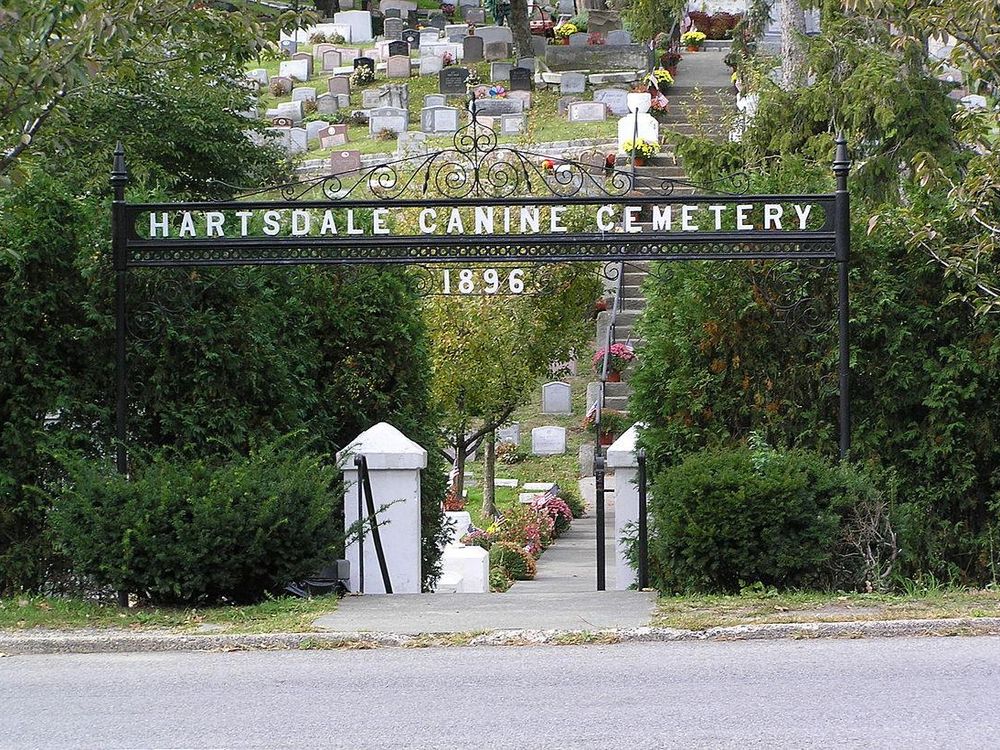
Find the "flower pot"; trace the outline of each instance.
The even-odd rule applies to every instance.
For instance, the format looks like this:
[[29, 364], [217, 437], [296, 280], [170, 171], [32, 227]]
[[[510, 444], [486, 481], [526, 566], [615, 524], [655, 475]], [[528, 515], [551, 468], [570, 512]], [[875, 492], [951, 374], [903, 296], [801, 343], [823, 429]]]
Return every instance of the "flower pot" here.
[[613, 444], [615, 439], [613, 432], [609, 431], [605, 431], [600, 433], [598, 441], [600, 446], [609, 446]]
[[[646, 157], [638, 156], [633, 156], [632, 160], [634, 165], [638, 167], [646, 166], [647, 162]], [[608, 379], [608, 380], [614, 382], [618, 382], [620, 379], [620, 373], [614, 373], [615, 377], [613, 380], [610, 373]]]
[[628, 111], [632, 113], [637, 111], [644, 114], [649, 111], [651, 104], [651, 95], [647, 92], [629, 92], [626, 97]]
[[[612, 371], [607, 374], [607, 382], [621, 382], [621, 373], [616, 371]], [[645, 159], [642, 159], [642, 164], [640, 164], [640, 157], [636, 157], [635, 160], [636, 165], [640, 166], [645, 163]]]
[[700, 47], [698, 46], [694, 46], [690, 45], [686, 47], [686, 48], [688, 52], [696, 52], [700, 51]]

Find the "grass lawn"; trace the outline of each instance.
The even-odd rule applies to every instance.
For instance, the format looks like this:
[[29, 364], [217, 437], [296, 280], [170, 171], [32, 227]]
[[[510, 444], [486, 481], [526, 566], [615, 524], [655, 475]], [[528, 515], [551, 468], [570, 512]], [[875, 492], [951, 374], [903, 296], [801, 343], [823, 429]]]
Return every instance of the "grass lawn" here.
[[653, 624], [657, 626], [701, 630], [713, 627], [753, 624], [804, 622], [834, 622], [963, 617], [1000, 617], [1000, 590], [943, 589], [913, 594], [873, 594], [805, 592], [785, 593], [747, 593], [729, 596], [665, 596], [660, 598]]
[[320, 615], [337, 609], [337, 596], [325, 596], [308, 599], [282, 597], [247, 606], [217, 606], [201, 608], [137, 607], [124, 610], [112, 605], [72, 598], [33, 596], [20, 596], [0, 600], [0, 630], [16, 631], [37, 628], [55, 629], [110, 628], [137, 630], [165, 629], [182, 632], [202, 630], [213, 632], [241, 633], [312, 632], [312, 622]]

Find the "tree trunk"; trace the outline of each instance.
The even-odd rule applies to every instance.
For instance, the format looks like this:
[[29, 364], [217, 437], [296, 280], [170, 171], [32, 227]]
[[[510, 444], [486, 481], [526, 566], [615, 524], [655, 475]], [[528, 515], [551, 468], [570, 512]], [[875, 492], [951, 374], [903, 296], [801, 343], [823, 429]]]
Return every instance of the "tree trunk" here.
[[798, 0], [782, 0], [780, 24], [782, 56], [782, 89], [791, 90], [803, 84], [805, 75], [805, 46], [803, 37], [805, 33], [805, 17], [803, 7]]
[[483, 498], [482, 513], [484, 517], [495, 517], [497, 513], [495, 502], [495, 465], [496, 461], [495, 444], [496, 433], [491, 431], [485, 438], [485, 450], [483, 480]]
[[510, 26], [512, 33], [515, 52], [517, 57], [532, 57], [532, 49], [530, 25], [528, 13], [528, 0], [511, 0], [510, 9]]
[[456, 459], [455, 463], [457, 471], [454, 483], [455, 498], [462, 499], [464, 490], [464, 480], [465, 466], [467, 455], [468, 442], [464, 431], [456, 433], [454, 446]]

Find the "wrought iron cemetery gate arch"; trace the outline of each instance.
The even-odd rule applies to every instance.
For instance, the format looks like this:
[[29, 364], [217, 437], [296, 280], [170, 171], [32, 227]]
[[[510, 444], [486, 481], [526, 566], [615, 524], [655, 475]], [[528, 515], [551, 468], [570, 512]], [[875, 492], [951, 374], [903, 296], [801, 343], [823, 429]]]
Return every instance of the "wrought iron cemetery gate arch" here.
[[[113, 262], [115, 274], [116, 467], [123, 475], [128, 472], [127, 285], [129, 270], [145, 268], [386, 264], [421, 264], [503, 262], [531, 263], [729, 260], [834, 261], [838, 271], [839, 456], [846, 459], [851, 442], [848, 281], [850, 242], [848, 175], [850, 163], [845, 140], [838, 136], [833, 170], [837, 183], [834, 194], [794, 195], [747, 195], [748, 182], [727, 178], [724, 191], [674, 178], [645, 176], [632, 169], [609, 168], [600, 160], [555, 159], [498, 143], [495, 131], [479, 123], [473, 108], [471, 122], [456, 133], [450, 148], [377, 165], [257, 190], [226, 201], [128, 204], [125, 193], [129, 179], [122, 145], [116, 147], [110, 183], [113, 188]], [[590, 209], [599, 231], [573, 232], [560, 223], [568, 207]], [[603, 493], [598, 493], [598, 589], [604, 589]], [[404, 213], [416, 213], [419, 230], [396, 233], [392, 219]], [[677, 195], [674, 188], [682, 185], [705, 189], [706, 194]], [[476, 213], [471, 231], [464, 226], [463, 214]], [[715, 222], [706, 227], [695, 223], [707, 217]]]

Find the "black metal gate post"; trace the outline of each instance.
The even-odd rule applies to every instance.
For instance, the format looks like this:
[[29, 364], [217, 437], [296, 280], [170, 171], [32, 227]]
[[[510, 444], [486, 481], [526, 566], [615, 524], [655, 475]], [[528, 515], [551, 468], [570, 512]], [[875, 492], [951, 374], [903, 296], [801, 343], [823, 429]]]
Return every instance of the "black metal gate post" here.
[[850, 363], [849, 318], [850, 217], [850, 201], [848, 189], [848, 176], [851, 165], [846, 139], [839, 134], [836, 141], [836, 152], [833, 168], [836, 178], [835, 203], [835, 248], [838, 271], [838, 316], [839, 330], [838, 337], [839, 359], [839, 454], [841, 461], [849, 458], [851, 443]]
[[647, 511], [647, 488], [646, 455], [645, 449], [639, 448], [637, 452], [638, 515], [637, 545], [638, 563], [638, 589], [648, 589], [648, 534]]
[[599, 445], [596, 448], [594, 463], [595, 489], [596, 517], [597, 591], [604, 591], [606, 587], [605, 552], [605, 460]]

